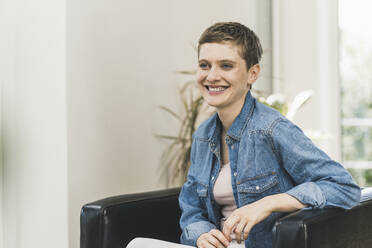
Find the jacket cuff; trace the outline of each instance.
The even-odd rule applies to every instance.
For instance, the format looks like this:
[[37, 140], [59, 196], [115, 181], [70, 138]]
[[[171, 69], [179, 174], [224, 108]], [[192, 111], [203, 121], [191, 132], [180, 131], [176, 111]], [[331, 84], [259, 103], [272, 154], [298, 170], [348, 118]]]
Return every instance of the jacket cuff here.
[[326, 204], [326, 199], [321, 189], [316, 183], [312, 182], [307, 182], [296, 186], [288, 191], [286, 193], [294, 197], [299, 201], [305, 205], [314, 209], [316, 209], [323, 208]]
[[199, 237], [203, 234], [208, 232], [213, 229], [217, 229], [215, 225], [207, 221], [201, 221], [193, 223], [192, 223], [185, 227], [183, 231], [181, 236], [181, 240], [180, 240], [182, 244], [194, 246], [196, 247], [196, 242]]

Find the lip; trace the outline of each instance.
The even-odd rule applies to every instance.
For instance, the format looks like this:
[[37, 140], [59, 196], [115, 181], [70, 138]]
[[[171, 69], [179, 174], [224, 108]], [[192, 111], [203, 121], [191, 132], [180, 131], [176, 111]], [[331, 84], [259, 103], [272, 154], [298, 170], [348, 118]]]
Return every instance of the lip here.
[[231, 86], [225, 85], [214, 85], [216, 84], [210, 85], [206, 84], [202, 86], [207, 87], [213, 87], [214, 88], [223, 87], [227, 88]]
[[[213, 95], [219, 95], [224, 93], [230, 86], [222, 85], [204, 85], [205, 89], [207, 90], [208, 94]], [[224, 90], [220, 91], [210, 91], [209, 88], [218, 88], [220, 87], [225, 88]]]

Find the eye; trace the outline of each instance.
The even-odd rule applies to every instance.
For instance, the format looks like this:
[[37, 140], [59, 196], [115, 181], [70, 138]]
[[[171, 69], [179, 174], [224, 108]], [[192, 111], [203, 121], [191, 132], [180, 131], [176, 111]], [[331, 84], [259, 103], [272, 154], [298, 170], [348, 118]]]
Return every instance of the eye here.
[[220, 66], [224, 69], [229, 69], [233, 68], [233, 65], [228, 63], [224, 63]]
[[199, 68], [204, 69], [208, 69], [208, 64], [204, 62], [200, 62], [202, 63], [199, 63]]

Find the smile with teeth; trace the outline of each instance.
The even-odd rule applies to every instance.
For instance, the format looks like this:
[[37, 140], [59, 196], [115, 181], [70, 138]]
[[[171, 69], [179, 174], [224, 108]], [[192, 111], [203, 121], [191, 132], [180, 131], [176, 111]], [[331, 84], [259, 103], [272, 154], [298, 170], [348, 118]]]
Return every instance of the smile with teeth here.
[[219, 92], [223, 91], [229, 87], [226, 86], [222, 86], [216, 87], [210, 86], [206, 86], [207, 89], [212, 92]]

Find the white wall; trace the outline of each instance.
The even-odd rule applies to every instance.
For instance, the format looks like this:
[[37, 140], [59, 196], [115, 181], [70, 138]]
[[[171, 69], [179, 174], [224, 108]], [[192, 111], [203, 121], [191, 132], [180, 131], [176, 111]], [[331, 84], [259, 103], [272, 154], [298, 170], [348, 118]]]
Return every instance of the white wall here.
[[333, 137], [332, 138], [315, 142], [334, 159], [340, 160], [340, 114], [339, 103], [340, 87], [338, 81], [338, 13], [337, 0], [324, 1], [320, 0], [315, 1], [301, 0], [282, 0], [273, 2], [273, 75], [275, 79], [274, 91], [284, 93], [290, 100], [301, 91], [308, 89], [314, 89], [314, 94], [310, 102], [296, 115], [295, 122], [305, 129], [314, 129], [322, 131]]
[[[262, 40], [267, 51], [266, 39], [262, 37], [268, 31], [261, 15], [256, 15], [266, 6], [260, 1], [236, 1], [227, 3], [212, 1], [132, 1], [49, 1], [5, 0], [0, 3], [1, 52], [0, 63], [2, 90], [2, 118], [4, 247], [10, 248], [37, 247], [49, 247], [52, 242], [55, 247], [79, 247], [79, 214], [82, 204], [105, 196], [166, 187], [163, 183], [158, 181], [158, 160], [164, 145], [155, 139], [151, 134], [176, 131], [177, 123], [156, 107], [161, 104], [180, 109], [176, 87], [187, 78], [176, 76], [173, 71], [194, 68], [196, 60], [195, 53], [188, 43], [195, 43], [202, 30], [216, 21], [229, 20], [241, 21], [256, 30]], [[336, 137], [321, 144], [334, 158], [338, 158], [338, 120], [337, 47], [335, 43], [337, 39], [337, 1], [274, 0], [274, 78], [279, 78], [273, 90], [284, 92], [291, 98], [302, 89], [312, 88], [315, 92], [313, 99], [298, 115], [296, 121], [303, 127], [325, 130]], [[269, 88], [269, 80], [262, 79], [257, 84]], [[264, 74], [271, 76], [269, 68]]]
[[176, 110], [181, 110], [177, 88], [191, 78], [177, 76], [174, 71], [194, 69], [196, 65], [196, 53], [191, 44], [195, 45], [201, 32], [208, 26], [217, 21], [233, 20], [242, 22], [255, 29], [258, 23], [256, 13], [256, 1], [237, 1], [231, 2], [211, 1], [173, 1], [169, 0], [155, 1], [115, 1], [69, 0], [67, 4], [67, 72], [68, 132], [69, 218], [70, 247], [78, 247], [79, 237], [79, 211], [83, 204], [100, 198], [119, 194], [165, 188], [164, 182], [159, 181], [159, 157], [165, 146], [153, 137], [153, 133], [175, 134], [178, 123], [158, 108], [159, 105], [165, 105]]
[[67, 165], [66, 142], [66, 100], [65, 89], [66, 85], [65, 60], [65, 14], [64, 1], [26, 0], [10, 0], [1, 2], [1, 55], [0, 60], [2, 92], [2, 132], [3, 176], [2, 180], [3, 188], [4, 248], [41, 247], [67, 247], [68, 234], [67, 229]]
[[[189, 78], [174, 74], [176, 70], [194, 69], [196, 65], [196, 54], [190, 43], [195, 44], [202, 30], [217, 21], [235, 20], [254, 28], [261, 38], [270, 32], [262, 23], [262, 16], [257, 14], [269, 7], [260, 0], [241, 0], [230, 3], [210, 1], [185, 1], [176, 3], [171, 0], [154, 1], [82, 0], [51, 1], [41, 0], [5, 0], [0, 3], [1, 58], [0, 63], [2, 90], [1, 104], [2, 112], [3, 188], [4, 248], [56, 247], [79, 247], [79, 216], [81, 207], [84, 203], [117, 194], [164, 188], [165, 184], [159, 178], [159, 159], [165, 145], [154, 138], [153, 133], [176, 133], [178, 123], [157, 107], [163, 104], [177, 110], [181, 110], [177, 90]], [[270, 87], [268, 78], [261, 78], [261, 88], [266, 89]], [[264, 46], [270, 40], [263, 37]]]
[[[195, 53], [189, 43], [195, 43], [202, 30], [216, 21], [231, 20], [241, 21], [256, 30], [263, 42], [267, 52], [266, 39], [261, 36], [269, 32], [260, 11], [267, 7], [261, 0], [242, 0], [230, 2], [216, 1], [182, 1], [163, 0], [159, 1], [79, 0], [54, 1], [38, 0], [5, 0], [0, 3], [1, 52], [0, 63], [2, 90], [3, 194], [4, 248], [43, 247], [79, 247], [79, 215], [82, 204], [103, 197], [124, 193], [165, 188], [164, 183], [158, 181], [158, 161], [164, 145], [155, 139], [151, 134], [176, 131], [177, 123], [156, 107], [160, 104], [179, 109], [177, 86], [187, 78], [175, 75], [173, 71], [194, 68], [196, 61]], [[292, 97], [301, 90], [311, 88], [315, 90], [314, 97], [298, 116], [297, 121], [305, 128], [324, 129], [337, 137], [322, 144], [332, 156], [337, 158], [338, 136], [338, 101], [336, 47], [337, 1], [274, 0], [274, 77], [280, 81], [274, 88]], [[257, 84], [269, 88], [269, 80], [262, 79]], [[263, 73], [271, 79], [270, 69]]]

